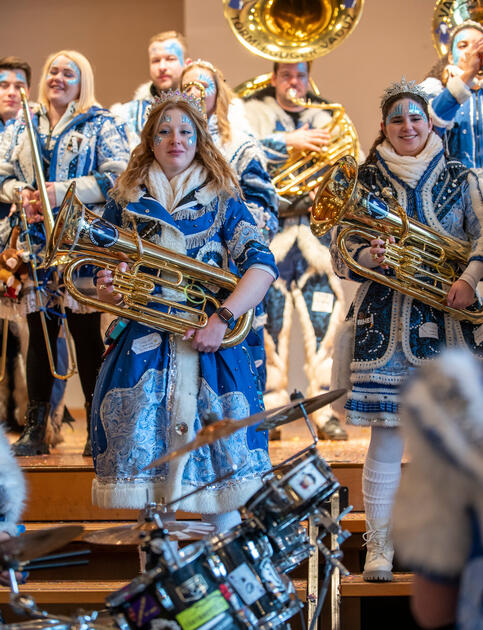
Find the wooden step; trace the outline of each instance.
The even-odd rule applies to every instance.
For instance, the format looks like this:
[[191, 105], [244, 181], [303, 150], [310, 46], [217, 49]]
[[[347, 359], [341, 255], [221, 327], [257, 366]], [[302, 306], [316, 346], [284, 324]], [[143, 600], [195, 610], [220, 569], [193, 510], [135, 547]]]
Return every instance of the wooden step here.
[[[86, 580], [81, 581], [75, 580], [40, 582], [30, 580], [24, 585], [20, 586], [21, 592], [32, 596], [37, 604], [68, 604], [91, 605], [104, 604], [106, 597], [124, 586], [130, 582], [115, 580], [98, 582]], [[306, 580], [294, 580], [295, 587], [297, 595], [302, 601], [306, 601], [307, 589]], [[10, 591], [4, 587], [0, 587], [0, 604], [7, 604], [10, 600]]]
[[412, 591], [413, 577], [413, 573], [393, 573], [393, 582], [367, 582], [363, 580], [362, 574], [352, 574], [341, 579], [340, 593], [341, 597], [382, 597], [405, 596], [410, 596]]

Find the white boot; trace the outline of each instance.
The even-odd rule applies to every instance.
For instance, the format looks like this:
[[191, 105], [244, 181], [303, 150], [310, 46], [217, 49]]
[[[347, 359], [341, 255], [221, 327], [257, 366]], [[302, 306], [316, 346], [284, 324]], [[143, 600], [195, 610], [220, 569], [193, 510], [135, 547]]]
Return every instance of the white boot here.
[[394, 552], [388, 524], [382, 526], [373, 524], [367, 521], [367, 530], [363, 537], [367, 548], [367, 552], [363, 575], [363, 580], [371, 582], [381, 582], [392, 581], [393, 577], [392, 572], [392, 564]]

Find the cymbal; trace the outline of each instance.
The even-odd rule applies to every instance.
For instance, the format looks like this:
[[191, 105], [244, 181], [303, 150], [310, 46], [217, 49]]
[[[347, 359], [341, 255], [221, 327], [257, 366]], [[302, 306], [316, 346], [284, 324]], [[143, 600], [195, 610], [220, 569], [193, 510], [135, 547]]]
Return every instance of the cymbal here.
[[155, 460], [142, 470], [147, 470], [158, 467], [163, 464], [179, 457], [184, 454], [206, 445], [211, 444], [220, 439], [228, 436], [240, 429], [256, 424], [267, 418], [271, 417], [280, 411], [285, 410], [287, 406], [281, 406], [273, 409], [260, 412], [239, 420], [227, 418], [211, 423], [203, 427], [197, 434], [195, 439], [176, 450], [169, 452], [162, 457]]
[[308, 416], [309, 415], [322, 407], [333, 402], [345, 393], [346, 389], [342, 388], [309, 398], [296, 400], [282, 410], [278, 412], [264, 421], [257, 427], [257, 431], [269, 430], [294, 421], [304, 416], [301, 407], [302, 404]]
[[[158, 528], [154, 521], [145, 521], [133, 525], [127, 525], [109, 528], [87, 533], [83, 536], [83, 540], [93, 544], [112, 545], [137, 545], [141, 544], [149, 533]], [[215, 530], [214, 525], [200, 521], [163, 521], [164, 528], [168, 530], [169, 537], [178, 540], [199, 540], [210, 534], [214, 534]]]
[[63, 546], [68, 542], [72, 540], [82, 532], [84, 527], [75, 525], [64, 526], [56, 527], [25, 533], [0, 543], [0, 565], [8, 566], [15, 562], [21, 563], [45, 555], [51, 551]]

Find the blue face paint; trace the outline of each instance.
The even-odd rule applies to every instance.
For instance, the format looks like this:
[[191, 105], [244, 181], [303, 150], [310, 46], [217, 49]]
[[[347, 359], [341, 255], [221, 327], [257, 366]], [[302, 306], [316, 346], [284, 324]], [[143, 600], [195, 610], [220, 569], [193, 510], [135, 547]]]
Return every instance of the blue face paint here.
[[182, 118], [182, 123], [189, 125], [190, 128], [192, 133], [188, 139], [188, 146], [192, 146], [196, 143], [197, 139], [197, 135], [195, 127], [190, 117], [183, 113]]
[[398, 102], [394, 108], [390, 111], [386, 118], [386, 124], [390, 123], [393, 118], [398, 117], [403, 115], [403, 106], [402, 102]]
[[166, 42], [164, 42], [164, 49], [168, 54], [176, 56], [180, 64], [180, 65], [184, 65], [184, 55], [183, 50], [180, 44], [175, 40], [169, 40]]
[[10, 74], [6, 71], [1, 71], [0, 74], [0, 82], [6, 82], [8, 79], [8, 74]]
[[[162, 143], [162, 142], [168, 135], [168, 130], [164, 129], [166, 130], [159, 130], [155, 136], [154, 139], [154, 145], [158, 145]], [[161, 116], [159, 124], [167, 123], [170, 124], [172, 119], [170, 114], [169, 113], [165, 113]]]
[[24, 84], [28, 83], [26, 81], [26, 77], [24, 73], [20, 71], [16, 71], [15, 74], [16, 80], [19, 82], [23, 82]]
[[422, 117], [423, 119], [427, 121], [427, 117], [420, 105], [414, 102], [415, 101], [410, 101], [409, 104], [409, 115], [418, 115]]
[[163, 114], [160, 120], [161, 123], [166, 122], [166, 123], [170, 123], [171, 121], [172, 120], [170, 115], [166, 113], [164, 114]]
[[69, 61], [68, 65], [67, 66], [74, 74], [74, 76], [66, 78], [66, 81], [68, 85], [77, 85], [80, 81], [80, 71], [78, 67], [73, 61]]
[[216, 89], [216, 85], [214, 81], [208, 73], [200, 71], [198, 76], [198, 80], [206, 84], [205, 92], [205, 96], [216, 95], [217, 90]]

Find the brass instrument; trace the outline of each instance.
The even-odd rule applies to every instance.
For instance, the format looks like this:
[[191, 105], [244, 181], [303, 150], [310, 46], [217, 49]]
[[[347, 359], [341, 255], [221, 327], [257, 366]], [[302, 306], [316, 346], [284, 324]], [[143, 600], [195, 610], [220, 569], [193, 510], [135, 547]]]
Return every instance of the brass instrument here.
[[[59, 374], [56, 369], [45, 318], [44, 305], [42, 301], [38, 279], [37, 269], [47, 265], [37, 265], [29, 236], [27, 220], [20, 195], [20, 191], [16, 190], [16, 204], [19, 209], [28, 248], [37, 303], [39, 309], [44, 337], [48, 356], [51, 373], [57, 379], [66, 380], [76, 374], [76, 369], [72, 339], [69, 329], [63, 305], [60, 306], [61, 314], [61, 323], [66, 343], [70, 368], [65, 374]], [[37, 187], [40, 196], [46, 240], [48, 241], [53, 231], [54, 219], [48, 196], [42, 164], [27, 98], [24, 88], [20, 88], [20, 93], [25, 122], [32, 152], [32, 157]], [[58, 257], [55, 264], [61, 264], [66, 261]], [[55, 263], [51, 260], [50, 265]]]
[[291, 151], [285, 164], [273, 174], [272, 181], [279, 195], [298, 196], [306, 194], [317, 187], [323, 179], [323, 169], [336, 163], [338, 159], [345, 155], [353, 155], [357, 161], [359, 154], [359, 142], [355, 127], [347, 115], [342, 105], [317, 103], [297, 98], [295, 89], [289, 89], [286, 96], [295, 104], [308, 108], [314, 108], [333, 112], [331, 121], [322, 128], [331, 134], [330, 142], [317, 152], [297, 151]]
[[7, 351], [8, 332], [9, 320], [6, 318], [3, 319], [2, 340], [0, 360], [0, 383], [3, 382], [6, 376]]
[[182, 88], [183, 92], [189, 94], [193, 88], [199, 92], [199, 96], [195, 95], [200, 101], [203, 113], [205, 119], [207, 118], [206, 109], [206, 104], [205, 95], [206, 89], [204, 84], [199, 81], [194, 80], [186, 83]]
[[440, 57], [444, 57], [449, 51], [448, 45], [451, 31], [458, 25], [467, 20], [472, 20], [479, 23], [483, 23], [483, 0], [437, 0], [433, 13], [432, 28], [432, 33], [433, 43]]
[[65, 374], [58, 373], [56, 368], [51, 344], [47, 326], [45, 311], [45, 305], [42, 299], [41, 288], [38, 279], [36, 257], [34, 253], [30, 239], [26, 214], [22, 203], [21, 192], [21, 188], [17, 188], [15, 192], [16, 200], [15, 200], [17, 211], [20, 215], [26, 246], [29, 256], [29, 261], [31, 268], [36, 300], [40, 315], [42, 330], [46, 347], [50, 370], [55, 379], [66, 380], [72, 377], [77, 372], [76, 368], [72, 338], [68, 326], [63, 306], [61, 306], [61, 320], [69, 358], [68, 364], [70, 367]]
[[[356, 0], [350, 5], [339, 0], [247, 0], [239, 10], [230, 7], [230, 0], [224, 0], [225, 16], [239, 41], [253, 53], [274, 61], [291, 63], [306, 62], [326, 54], [335, 48], [354, 30], [361, 16], [364, 0]], [[356, 129], [340, 104], [311, 103], [297, 98], [295, 90], [288, 90], [287, 97], [293, 102], [303, 107], [311, 107], [334, 112], [332, 119], [324, 128], [333, 135], [328, 144], [317, 152], [291, 151], [287, 162], [273, 173], [272, 181], [279, 196], [292, 197], [303, 196], [316, 188], [322, 180], [322, 171], [344, 155], [351, 154], [358, 158], [359, 144]], [[270, 85], [271, 72], [246, 81], [235, 88], [235, 93], [243, 99]], [[319, 90], [310, 78], [311, 89], [319, 96]]]
[[[119, 316], [129, 318], [156, 329], [184, 335], [188, 328], [204, 328], [209, 318], [204, 309], [209, 302], [216, 309], [221, 305], [219, 301], [204, 290], [202, 285], [234, 291], [239, 279], [234, 274], [141, 239], [135, 230], [131, 231], [119, 228], [89, 211], [75, 196], [75, 182], [73, 182], [66, 193], [57, 217], [52, 235], [47, 246], [47, 261], [54, 260], [60, 254], [69, 256], [71, 260], [64, 269], [64, 280], [66, 286], [75, 299], [94, 308]], [[88, 296], [80, 291], [74, 284], [73, 277], [76, 270], [85, 265], [92, 265], [113, 271], [113, 292], [121, 294], [125, 306], [109, 304]], [[220, 347], [227, 348], [241, 342], [250, 330], [253, 318], [253, 308], [238, 319], [233, 330], [228, 329]], [[186, 297], [186, 303], [154, 293], [157, 286], [169, 291], [181, 299]], [[119, 262], [128, 262], [131, 268], [125, 272], [118, 271]], [[149, 303], [162, 305], [167, 308], [166, 313], [151, 307]], [[145, 272], [142, 268], [149, 268], [151, 273]]]
[[[459, 277], [468, 260], [470, 249], [469, 244], [453, 237], [448, 237], [408, 217], [387, 188], [382, 191], [384, 199], [371, 193], [364, 185], [357, 181], [358, 165], [352, 156], [344, 156], [327, 173], [317, 192], [311, 212], [311, 229], [315, 236], [321, 237], [336, 225], [344, 226], [337, 237], [337, 246], [347, 266], [355, 273], [413, 297], [431, 306], [449, 313], [453, 318], [479, 324], [483, 322], [483, 310], [475, 311], [450, 307], [445, 302], [450, 287]], [[355, 236], [370, 241], [380, 235], [394, 235], [396, 243], [386, 242], [384, 264], [394, 270], [395, 277], [388, 276], [360, 265], [350, 256], [346, 244], [347, 239]]]
[[234, 8], [232, 0], [223, 0], [225, 17], [238, 40], [248, 49], [255, 54], [270, 60], [291, 63], [311, 60], [327, 54], [341, 43], [354, 30], [359, 20], [365, 0], [354, 0], [350, 3], [333, 0], [243, 0], [241, 8]]

